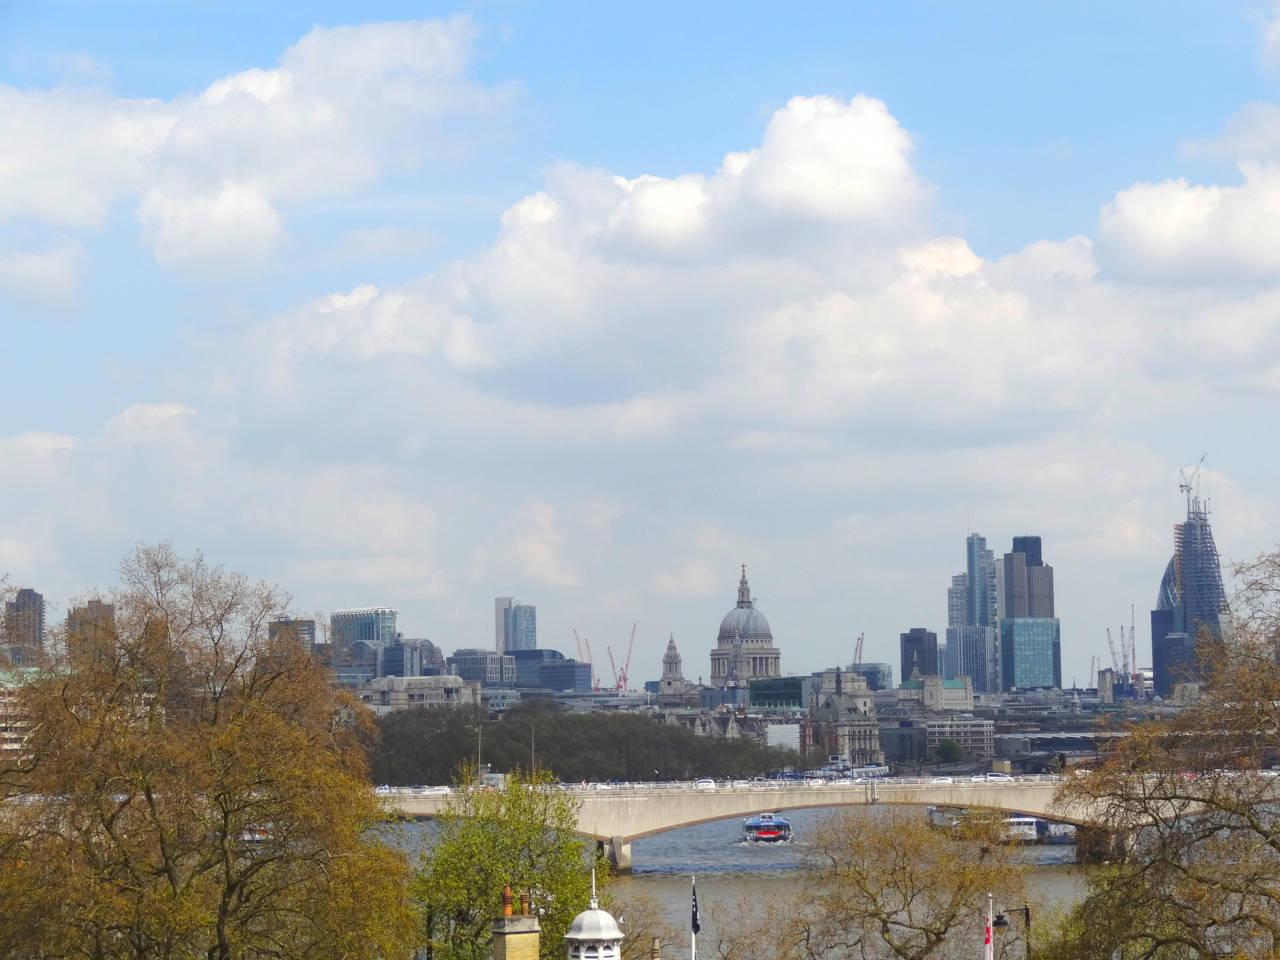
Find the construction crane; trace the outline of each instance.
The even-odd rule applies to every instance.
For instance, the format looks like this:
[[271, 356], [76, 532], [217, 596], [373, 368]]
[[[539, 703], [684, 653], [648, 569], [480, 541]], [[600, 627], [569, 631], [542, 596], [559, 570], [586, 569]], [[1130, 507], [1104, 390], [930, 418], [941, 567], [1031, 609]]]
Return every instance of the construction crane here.
[[1114, 671], [1117, 676], [1122, 676], [1119, 659], [1110, 628], [1106, 628], [1107, 639]]
[[1179, 469], [1180, 482], [1179, 489], [1186, 496], [1188, 512], [1192, 509], [1193, 491], [1198, 499], [1198, 475], [1207, 456], [1207, 452], [1201, 456], [1189, 478], [1184, 469]]
[[593, 658], [588, 637], [582, 637], [583, 643], [585, 648], [587, 657], [586, 661], [590, 667], [590, 671], [592, 684], [592, 688], [595, 692], [600, 690], [599, 678], [597, 673], [594, 668]]
[[865, 634], [863, 633], [858, 636], [855, 647], [855, 654], [852, 668], [854, 673], [860, 673], [862, 665], [864, 648]]
[[1091, 661], [1088, 678], [1089, 684], [1096, 689], [1097, 685], [1097, 659], [1096, 655], [1091, 655]]
[[1131, 670], [1131, 682], [1136, 695], [1140, 696], [1142, 686], [1140, 680], [1140, 674], [1137, 660], [1134, 615], [1134, 605], [1131, 603], [1131, 621], [1128, 636], [1128, 654]]
[[1127, 684], [1131, 682], [1131, 677], [1129, 649], [1125, 634], [1125, 629], [1122, 623], [1119, 628], [1119, 632], [1121, 648], [1122, 668], [1120, 675], [1123, 683]]
[[628, 680], [628, 674], [634, 643], [636, 624], [633, 623], [627, 655], [620, 672], [617, 668], [611, 647], [606, 646], [614, 678], [615, 691], [620, 692], [625, 691]]
[[585, 657], [582, 642], [575, 628], [571, 628], [574, 636], [579, 662], [589, 662], [589, 658]]
[[629, 668], [632, 657], [635, 636], [637, 625], [633, 623], [629, 641], [627, 655], [620, 676], [621, 684], [619, 690], [628, 689], [629, 677]]

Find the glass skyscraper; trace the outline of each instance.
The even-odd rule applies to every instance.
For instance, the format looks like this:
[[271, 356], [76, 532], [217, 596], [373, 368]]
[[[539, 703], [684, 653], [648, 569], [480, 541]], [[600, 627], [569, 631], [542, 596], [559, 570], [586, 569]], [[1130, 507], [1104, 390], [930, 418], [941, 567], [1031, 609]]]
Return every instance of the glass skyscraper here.
[[975, 692], [990, 693], [1000, 691], [1000, 673], [996, 563], [993, 554], [980, 534], [971, 533], [966, 540], [966, 571], [953, 577], [948, 593], [948, 623], [945, 648], [943, 652], [943, 676], [948, 679], [969, 675]]
[[1221, 637], [1220, 615], [1226, 603], [1218, 553], [1208, 518], [1208, 505], [1187, 488], [1187, 516], [1184, 522], [1175, 526], [1174, 552], [1166, 568], [1159, 587], [1156, 606], [1151, 613], [1152, 659], [1154, 692], [1163, 697], [1169, 696], [1177, 682], [1195, 680], [1200, 676], [1196, 653], [1196, 638], [1202, 629], [1214, 637]]
[[1061, 654], [1060, 623], [1055, 614], [1053, 568], [1043, 562], [1041, 537], [1037, 536], [1013, 537], [1013, 551], [1004, 555], [998, 569], [998, 602], [1001, 643], [1001, 690], [1061, 687]]

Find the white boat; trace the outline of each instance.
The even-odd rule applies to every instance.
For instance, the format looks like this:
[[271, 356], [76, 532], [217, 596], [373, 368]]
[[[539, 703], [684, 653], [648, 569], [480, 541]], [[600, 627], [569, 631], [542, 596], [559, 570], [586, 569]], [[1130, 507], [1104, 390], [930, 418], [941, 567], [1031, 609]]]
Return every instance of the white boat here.
[[1036, 843], [1039, 839], [1037, 818], [1026, 816], [1004, 817], [1001, 822], [1004, 839], [1017, 843]]
[[783, 842], [791, 840], [791, 826], [790, 821], [773, 813], [763, 813], [743, 819], [742, 836], [744, 841], [759, 842]]

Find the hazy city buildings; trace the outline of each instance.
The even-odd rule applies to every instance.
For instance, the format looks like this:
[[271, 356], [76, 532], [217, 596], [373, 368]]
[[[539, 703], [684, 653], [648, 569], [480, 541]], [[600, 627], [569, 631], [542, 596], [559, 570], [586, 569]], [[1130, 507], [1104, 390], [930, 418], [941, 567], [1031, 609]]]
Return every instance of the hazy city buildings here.
[[913, 627], [908, 632], [900, 634], [900, 651], [901, 677], [905, 680], [918, 676], [940, 675], [937, 633], [921, 627]]
[[1198, 680], [1195, 638], [1202, 628], [1215, 637], [1221, 637], [1220, 615], [1225, 605], [1225, 593], [1221, 576], [1219, 557], [1208, 517], [1208, 505], [1184, 485], [1187, 498], [1187, 513], [1185, 521], [1175, 526], [1174, 551], [1159, 586], [1156, 608], [1151, 611], [1151, 627], [1154, 693], [1169, 698], [1178, 682]]
[[736, 606], [728, 612], [722, 620], [715, 647], [711, 653], [711, 685], [722, 688], [736, 687], [747, 688], [753, 679], [781, 676], [780, 651], [775, 645], [769, 624], [763, 613], [757, 608], [752, 597], [743, 564]]
[[37, 665], [44, 652], [45, 632], [45, 601], [41, 594], [30, 588], [22, 588], [17, 591], [14, 600], [6, 602], [4, 624], [5, 631], [4, 644], [9, 663], [16, 667]]

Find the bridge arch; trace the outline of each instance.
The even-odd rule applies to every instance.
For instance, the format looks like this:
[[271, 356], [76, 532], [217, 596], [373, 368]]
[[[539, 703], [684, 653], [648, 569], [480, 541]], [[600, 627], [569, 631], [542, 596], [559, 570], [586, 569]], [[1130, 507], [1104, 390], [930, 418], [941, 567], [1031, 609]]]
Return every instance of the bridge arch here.
[[[803, 783], [703, 790], [691, 784], [640, 784], [609, 790], [570, 788], [580, 802], [576, 833], [603, 844], [611, 861], [619, 870], [630, 870], [630, 848], [633, 841], [684, 827], [747, 816], [757, 813], [819, 808], [882, 805], [946, 806], [993, 810], [1010, 814], [1034, 816], [1084, 826], [1091, 824], [1086, 811], [1066, 809], [1056, 802], [1061, 777], [1022, 777], [1012, 781], [960, 781], [945, 784], [927, 780], [883, 780], [861, 783], [843, 782], [812, 786]], [[448, 797], [398, 796], [387, 804], [412, 817], [431, 818], [444, 810]]]

